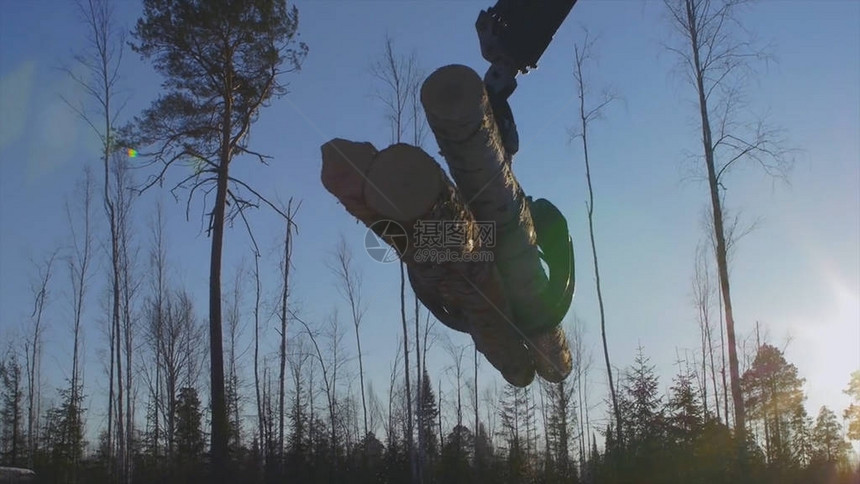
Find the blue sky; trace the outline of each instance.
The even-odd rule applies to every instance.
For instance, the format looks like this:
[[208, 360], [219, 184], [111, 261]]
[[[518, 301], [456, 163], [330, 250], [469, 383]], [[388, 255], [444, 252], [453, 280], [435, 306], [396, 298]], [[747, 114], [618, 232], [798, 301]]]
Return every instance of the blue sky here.
[[[701, 219], [708, 198], [705, 184], [687, 178], [691, 165], [686, 155], [699, 149], [692, 90], [671, 72], [675, 61], [660, 45], [670, 37], [660, 2], [580, 0], [534, 72], [521, 78], [512, 102], [522, 143], [513, 168], [527, 194], [552, 200], [567, 216], [576, 248], [578, 285], [569, 320], [578, 315], [594, 354], [593, 403], [605, 396], [599, 349], [599, 329], [586, 222], [584, 168], [579, 146], [567, 140], [576, 122], [572, 72], [573, 44], [583, 39], [582, 26], [597, 36], [598, 63], [589, 66], [588, 77], [595, 92], [610, 86], [624, 98], [590, 128], [590, 146], [596, 201], [596, 227], [612, 363], [619, 368], [631, 364], [636, 347], [642, 344], [668, 388], [677, 351], [698, 347], [698, 331], [690, 295], [695, 249], [703, 234]], [[731, 270], [737, 329], [742, 336], [751, 335], [757, 321], [805, 378], [810, 412], [825, 404], [840, 411], [848, 403], [841, 391], [860, 362], [860, 5], [851, 1], [770, 1], [759, 2], [743, 19], [763, 42], [771, 42], [778, 61], [762, 68], [748, 91], [753, 111], [767, 113], [799, 151], [788, 183], [771, 180], [753, 168], [738, 168], [727, 180], [727, 207], [749, 220], [762, 219], [757, 229], [739, 243]], [[451, 63], [467, 64], [482, 74], [488, 65], [480, 56], [473, 21], [490, 1], [298, 1], [301, 37], [311, 49], [300, 73], [287, 78], [291, 92], [263, 112], [251, 135], [254, 148], [275, 158], [268, 168], [246, 158], [235, 161], [233, 171], [273, 198], [302, 200], [295, 251], [295, 300], [307, 320], [321, 322], [336, 307], [348, 325], [325, 262], [342, 234], [363, 274], [369, 310], [363, 331], [368, 369], [376, 389], [384, 392], [399, 326], [397, 269], [364, 256], [362, 229], [319, 183], [320, 145], [333, 137], [373, 142], [378, 148], [387, 147], [389, 132], [378, 101], [374, 100], [369, 65], [380, 53], [387, 32], [402, 52], [414, 52], [426, 71]], [[86, 165], [97, 162], [96, 139], [59, 98], [81, 95], [58, 68], [86, 44], [71, 2], [6, 0], [0, 13], [0, 340], [18, 335], [33, 307], [28, 285], [34, 274], [32, 262], [69, 240], [62, 204]], [[183, 206], [164, 192], [150, 191], [137, 204], [138, 241], [146, 248], [146, 228], [156, 200], [163, 198], [167, 212], [172, 276], [195, 295], [199, 316], [205, 318], [209, 241], [201, 231], [199, 204], [187, 223]], [[46, 388], [56, 387], [70, 359], [68, 277], [58, 266], [46, 335]], [[99, 399], [104, 379], [98, 356], [105, 346], [100, 330], [102, 264], [90, 294], [85, 325], [88, 394]], [[158, 92], [161, 79], [133, 53], [125, 52], [122, 85], [126, 120], [148, 104]], [[227, 233], [224, 263], [227, 282], [242, 260], [250, 261], [249, 240], [239, 225]], [[263, 210], [251, 218], [271, 261], [283, 226]], [[438, 343], [430, 355], [437, 377], [445, 381], [450, 359]], [[139, 13], [138, 1], [118, 1], [118, 20], [130, 27]], [[441, 328], [459, 344], [468, 339]], [[430, 154], [437, 153], [431, 137], [424, 146]], [[502, 380], [487, 370], [484, 382]], [[89, 407], [98, 414], [101, 404], [94, 400]]]

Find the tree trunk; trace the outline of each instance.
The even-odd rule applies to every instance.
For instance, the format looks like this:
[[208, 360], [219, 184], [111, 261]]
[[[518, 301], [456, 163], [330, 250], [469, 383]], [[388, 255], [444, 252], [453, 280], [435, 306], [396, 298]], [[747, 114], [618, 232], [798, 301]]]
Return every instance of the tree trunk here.
[[[217, 188], [215, 204], [212, 216], [212, 235], [210, 269], [209, 305], [210, 319], [209, 323], [210, 349], [210, 364], [212, 423], [211, 447], [213, 470], [213, 482], [230, 482], [225, 474], [227, 470], [227, 421], [224, 379], [221, 302], [221, 262], [224, 221], [227, 191], [227, 161], [230, 157], [229, 146], [223, 147], [222, 162], [217, 175]], [[224, 133], [229, 136], [229, 122]]]
[[[725, 359], [726, 361], [725, 349], [726, 345], [725, 341], [723, 319], [723, 307], [722, 298], [718, 299], [720, 330], [720, 335], [721, 371], [721, 375], [723, 394], [723, 399], [725, 422], [726, 426], [729, 426], [729, 386], [727, 382], [726, 367]], [[722, 294], [721, 288], [719, 293]]]
[[73, 299], [73, 343], [72, 366], [69, 412], [70, 424], [66, 426], [67, 433], [66, 438], [71, 445], [71, 481], [76, 483], [79, 460], [82, 456], [83, 449], [78, 446], [78, 431], [82, 436], [84, 429], [78, 426], [83, 424], [80, 403], [80, 360], [79, 356], [81, 323], [87, 286], [87, 278], [89, 270], [91, 243], [90, 216], [92, 189], [91, 171], [87, 168], [85, 172], [84, 198], [83, 203], [83, 229], [82, 240], [77, 240], [71, 213], [69, 211], [69, 220], [75, 252], [69, 264], [71, 276], [71, 283], [74, 294]]
[[728, 272], [726, 241], [724, 231], [721, 202], [719, 196], [719, 189], [715, 166], [714, 150], [704, 80], [704, 73], [699, 56], [699, 43], [696, 20], [690, 0], [686, 0], [687, 17], [691, 28], [690, 36], [702, 127], [702, 140], [706, 163], [714, 224], [714, 234], [716, 242], [716, 254], [720, 284], [725, 310], [726, 330], [729, 358], [730, 376], [735, 418], [735, 432], [741, 451], [741, 455], [745, 457], [746, 441], [745, 412], [740, 380], [735, 331]]
[[284, 249], [283, 288], [281, 298], [281, 327], [279, 355], [280, 357], [279, 380], [279, 397], [278, 401], [279, 409], [279, 422], [278, 445], [279, 466], [283, 469], [284, 429], [284, 386], [286, 363], [286, 343], [288, 300], [289, 284], [289, 267], [291, 262], [292, 242], [291, 236], [292, 228], [292, 214], [291, 207], [288, 206], [287, 211], [286, 230], [285, 234]]
[[474, 412], [474, 429], [473, 433], [474, 437], [473, 442], [475, 459], [478, 459], [478, 442], [479, 416], [479, 405], [478, 366], [478, 354], [477, 347], [474, 347], [473, 354], [473, 367], [474, 389], [475, 394], [474, 405], [475, 405]]
[[116, 264], [114, 288], [115, 290], [114, 298], [115, 312], [114, 321], [115, 325], [114, 332], [114, 342], [116, 349], [115, 353], [116, 363], [116, 376], [117, 392], [116, 413], [117, 455], [118, 467], [117, 478], [118, 482], [124, 482], [126, 473], [126, 443], [124, 427], [123, 406], [123, 382], [122, 359], [120, 303], [120, 279], [119, 256], [116, 252]]
[[261, 453], [265, 454], [266, 449], [264, 441], [264, 416], [261, 395], [259, 368], [259, 341], [260, 319], [259, 317], [261, 292], [259, 270], [259, 252], [255, 251], [254, 255], [255, 273], [254, 271], [255, 283], [254, 324], [254, 381], [257, 411], [257, 422], [259, 442]]
[[417, 480], [418, 473], [415, 458], [413, 442], [413, 431], [412, 408], [410, 381], [409, 356], [408, 345], [408, 333], [406, 324], [405, 303], [405, 287], [404, 264], [399, 264], [400, 274], [400, 302], [402, 329], [404, 336], [404, 359], [405, 369], [404, 373], [405, 377], [406, 394], [407, 426], [406, 436], [407, 450], [409, 458], [412, 477], [413, 482]]
[[[134, 439], [133, 430], [134, 421], [133, 380], [132, 358], [133, 350], [132, 340], [133, 334], [131, 308], [131, 300], [132, 284], [130, 280], [131, 261], [128, 256], [128, 221], [123, 216], [121, 227], [122, 234], [121, 243], [121, 249], [123, 256], [123, 280], [122, 284], [123, 298], [124, 337], [126, 364], [126, 377], [125, 381], [126, 391], [125, 398], [126, 404], [125, 419], [125, 443], [126, 451], [124, 457], [124, 467], [123, 471], [125, 482], [131, 483], [132, 475], [132, 450], [131, 445]], [[127, 202], [123, 201], [122, 206], [125, 207]]]
[[415, 382], [416, 396], [415, 402], [417, 430], [417, 443], [418, 447], [417, 460], [417, 476], [419, 484], [424, 482], [423, 474], [424, 470], [425, 456], [424, 437], [423, 433], [424, 425], [423, 415], [422, 380], [419, 319], [419, 301], [416, 295], [414, 301], [415, 333], [415, 342], [416, 378]]
[[587, 128], [589, 117], [586, 113], [585, 104], [585, 88], [582, 73], [582, 58], [577, 50], [576, 65], [576, 77], [578, 81], [579, 107], [579, 112], [582, 131], [581, 136], [588, 191], [587, 213], [590, 243], [594, 269], [596, 290], [598, 302], [602, 345], [603, 352], [616, 426], [617, 442], [623, 447], [623, 434], [622, 421], [615, 388], [606, 335], [606, 321], [605, 312], [594, 231], [594, 196], [590, 168], [590, 162], [588, 149]]

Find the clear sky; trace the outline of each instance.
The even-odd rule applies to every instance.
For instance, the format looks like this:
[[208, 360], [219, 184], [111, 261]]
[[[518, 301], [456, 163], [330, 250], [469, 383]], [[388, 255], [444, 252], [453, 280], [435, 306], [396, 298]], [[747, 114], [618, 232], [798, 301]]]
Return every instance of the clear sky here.
[[[705, 184], [687, 178], [691, 166], [686, 153], [700, 151], [691, 89], [670, 72], [675, 61], [660, 45], [669, 37], [661, 2], [580, 0], [534, 72], [522, 78], [512, 101], [522, 143], [513, 168], [527, 194], [552, 200], [567, 216], [576, 246], [577, 289], [568, 324], [578, 315], [594, 354], [593, 403], [605, 396], [597, 311], [585, 214], [585, 184], [581, 150], [567, 138], [576, 121], [572, 72], [573, 44], [583, 39], [582, 26], [597, 34], [599, 62], [588, 67], [594, 91], [610, 86], [624, 98], [591, 127], [590, 141], [596, 202], [596, 232], [606, 306], [609, 346], [615, 367], [629, 365], [639, 344], [657, 367], [664, 389], [669, 386], [677, 351], [697, 348], [699, 335], [690, 293], [695, 249], [703, 234], [701, 220], [708, 198]], [[737, 329], [743, 338], [752, 334], [756, 321], [805, 378], [810, 414], [825, 404], [841, 413], [850, 372], [860, 363], [860, 1], [761, 1], [743, 18], [748, 27], [773, 46], [778, 61], [763, 69], [749, 88], [750, 107], [784, 128], [789, 145], [799, 149], [789, 183], [771, 180], [752, 168], [737, 169], [727, 180], [727, 207], [751, 221], [760, 217], [758, 228], [739, 243], [731, 270]], [[363, 291], [370, 307], [363, 330], [368, 369], [375, 389], [384, 392], [399, 326], [397, 267], [376, 263], [363, 253], [363, 227], [355, 222], [320, 184], [320, 144], [334, 137], [373, 142], [378, 148], [387, 147], [389, 133], [367, 68], [381, 52], [384, 36], [390, 33], [401, 52], [413, 52], [427, 72], [446, 64], [463, 63], [482, 73], [488, 65], [480, 56], [474, 25], [476, 14], [491, 1], [298, 1], [301, 37], [311, 49], [300, 73], [287, 78], [291, 93], [265, 110], [251, 134], [252, 147], [275, 157], [269, 168], [238, 158], [233, 171], [273, 198], [302, 200], [295, 246], [294, 299], [307, 319], [320, 322], [336, 307], [346, 316], [325, 263], [342, 234], [364, 275]], [[63, 206], [84, 165], [97, 163], [97, 140], [60, 99], [81, 96], [59, 67], [86, 44], [71, 1], [4, 0], [0, 12], [0, 340], [18, 335], [33, 308], [28, 285], [35, 275], [32, 262], [69, 241]], [[172, 276], [194, 294], [200, 318], [206, 317], [209, 242], [201, 230], [199, 204], [186, 223], [183, 206], [162, 191], [144, 194], [135, 211], [139, 242], [146, 251], [148, 222], [160, 197], [169, 213], [168, 238]], [[64, 266], [58, 266], [47, 320], [45, 374], [46, 390], [58, 386], [70, 360], [69, 290]], [[85, 323], [86, 377], [93, 423], [102, 422], [100, 393], [105, 387], [99, 355], [106, 348], [101, 331], [104, 264], [100, 266], [90, 294]], [[158, 92], [161, 81], [148, 64], [127, 51], [123, 65], [122, 91], [128, 98], [125, 120], [147, 105]], [[247, 236], [239, 225], [226, 234], [225, 282], [250, 254]], [[251, 218], [272, 262], [283, 225], [264, 210]], [[118, 20], [130, 27], [141, 9], [136, 0], [118, 0]], [[443, 369], [451, 361], [439, 343], [430, 354], [436, 378], [448, 381]], [[274, 261], [265, 281], [274, 290]], [[469, 340], [442, 327], [459, 344]], [[431, 136], [424, 148], [437, 153]]]

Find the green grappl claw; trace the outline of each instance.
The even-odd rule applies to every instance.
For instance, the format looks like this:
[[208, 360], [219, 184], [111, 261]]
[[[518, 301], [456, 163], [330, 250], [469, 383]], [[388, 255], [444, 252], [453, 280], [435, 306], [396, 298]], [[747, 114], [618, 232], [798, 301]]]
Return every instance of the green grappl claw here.
[[521, 328], [527, 332], [538, 332], [550, 330], [559, 325], [569, 309], [575, 289], [575, 265], [572, 239], [569, 235], [567, 221], [561, 213], [552, 203], [545, 199], [532, 200], [532, 197], [526, 197], [532, 216], [541, 258], [547, 265], [549, 269], [549, 281], [541, 296], [542, 303], [547, 309], [550, 316], [550, 320], [539, 322], [539, 328]]

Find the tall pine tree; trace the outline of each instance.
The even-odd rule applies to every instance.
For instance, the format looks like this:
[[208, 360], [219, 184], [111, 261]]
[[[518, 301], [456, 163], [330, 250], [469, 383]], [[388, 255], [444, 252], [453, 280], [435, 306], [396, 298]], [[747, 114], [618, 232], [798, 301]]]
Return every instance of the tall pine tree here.
[[231, 175], [230, 168], [234, 158], [248, 156], [265, 164], [268, 158], [250, 149], [248, 143], [251, 127], [273, 95], [285, 94], [286, 88], [279, 79], [282, 73], [298, 70], [308, 48], [297, 40], [298, 12], [295, 7], [288, 9], [285, 0], [228, 0], [213, 2], [201, 0], [143, 0], [143, 14], [132, 33], [136, 41], [131, 47], [144, 58], [152, 60], [157, 71], [165, 77], [163, 94], [136, 121], [132, 140], [151, 163], [162, 165], [148, 186], [162, 181], [166, 171], [175, 164], [184, 163], [191, 166], [191, 174], [186, 173], [176, 186], [190, 188], [189, 198], [198, 190], [215, 193], [214, 204], [209, 214], [208, 232], [211, 237], [209, 296], [210, 374], [213, 481], [227, 481], [229, 425], [225, 392], [222, 329], [221, 286], [221, 264], [225, 223], [245, 209], [265, 200], [251, 187]]

